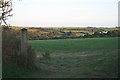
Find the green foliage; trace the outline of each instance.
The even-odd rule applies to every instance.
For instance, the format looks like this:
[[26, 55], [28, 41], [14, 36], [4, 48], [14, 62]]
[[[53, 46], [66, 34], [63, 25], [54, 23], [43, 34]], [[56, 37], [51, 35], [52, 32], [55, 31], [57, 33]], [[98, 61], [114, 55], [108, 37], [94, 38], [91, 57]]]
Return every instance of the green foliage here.
[[26, 67], [30, 70], [36, 70], [37, 68], [35, 62], [36, 56], [36, 52], [35, 54], [34, 48], [33, 50], [30, 44], [28, 47], [28, 49], [27, 62], [28, 67]]
[[2, 70], [2, 78], [18, 78], [24, 75], [27, 71], [28, 70], [24, 70], [26, 69], [20, 67], [20, 66], [17, 65], [12, 63], [13, 64], [4, 64]]
[[43, 58], [49, 60], [51, 59], [50, 52], [49, 50], [46, 50], [44, 54], [42, 54]]
[[120, 30], [115, 30], [111, 31], [108, 31], [107, 35], [109, 35], [111, 37], [115, 37], [120, 36]]

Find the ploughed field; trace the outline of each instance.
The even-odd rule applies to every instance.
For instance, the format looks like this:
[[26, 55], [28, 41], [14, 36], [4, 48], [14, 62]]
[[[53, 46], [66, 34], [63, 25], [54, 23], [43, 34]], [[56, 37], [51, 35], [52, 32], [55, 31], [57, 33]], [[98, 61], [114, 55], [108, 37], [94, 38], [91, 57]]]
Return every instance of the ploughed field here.
[[36, 65], [41, 68], [41, 70], [37, 72], [33, 72], [22, 76], [22, 77], [37, 78], [116, 78], [118, 75], [118, 39], [120, 39], [120, 38], [116, 37], [112, 38], [91, 38], [73, 39], [69, 39], [51, 40], [30, 40], [29, 42], [34, 50], [35, 50], [37, 58], [36, 59]]

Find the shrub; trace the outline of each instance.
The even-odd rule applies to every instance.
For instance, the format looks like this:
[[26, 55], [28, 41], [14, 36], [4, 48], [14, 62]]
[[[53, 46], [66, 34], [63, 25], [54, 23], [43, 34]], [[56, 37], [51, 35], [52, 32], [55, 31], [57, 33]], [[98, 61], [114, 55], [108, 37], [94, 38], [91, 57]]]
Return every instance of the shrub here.
[[42, 55], [44, 59], [50, 60], [51, 59], [50, 52], [48, 49], [47, 52], [46, 50], [44, 54], [42, 54]]
[[15, 35], [7, 33], [8, 32], [3, 31], [2, 36], [2, 57], [3, 61], [2, 59], [3, 63], [3, 64], [7, 64], [13, 62], [15, 62], [15, 59], [18, 59], [14, 56], [17, 56], [18, 52], [19, 54], [20, 44], [20, 39], [16, 38]]
[[[35, 55], [36, 57], [34, 50], [30, 47], [32, 46], [28, 45], [27, 52], [28, 55], [26, 56], [21, 54], [20, 48], [21, 44], [21, 42], [20, 38], [18, 38], [13, 34], [9, 33], [9, 31], [5, 30], [3, 30], [2, 37], [2, 64], [4, 65], [1, 65], [5, 68], [3, 70], [3, 74], [4, 76], [2, 77], [6, 77], [12, 75], [10, 76], [14, 76], [16, 75], [8, 72], [10, 71], [6, 71], [6, 69], [12, 71], [10, 72], [15, 72], [14, 70], [15, 69], [8, 66], [5, 66], [10, 64], [12, 64], [10, 65], [14, 64], [19, 65], [16, 67], [22, 68], [23, 70], [22, 72], [24, 72], [24, 70], [30, 70], [36, 69], [35, 62]], [[16, 71], [16, 74], [22, 73], [20, 72]], [[23, 66], [26, 65], [28, 66]], [[15, 66], [13, 65], [15, 67], [17, 66]]]

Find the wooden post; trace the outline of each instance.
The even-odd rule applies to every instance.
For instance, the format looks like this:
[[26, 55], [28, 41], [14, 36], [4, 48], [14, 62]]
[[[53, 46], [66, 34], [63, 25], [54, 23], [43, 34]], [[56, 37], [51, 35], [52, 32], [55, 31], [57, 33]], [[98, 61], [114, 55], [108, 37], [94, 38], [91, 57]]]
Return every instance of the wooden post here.
[[27, 29], [21, 29], [21, 54], [24, 59], [22, 60], [25, 61], [21, 64], [25, 67], [27, 67], [27, 57], [28, 53], [27, 55], [28, 46], [27, 39], [28, 41], [27, 36]]

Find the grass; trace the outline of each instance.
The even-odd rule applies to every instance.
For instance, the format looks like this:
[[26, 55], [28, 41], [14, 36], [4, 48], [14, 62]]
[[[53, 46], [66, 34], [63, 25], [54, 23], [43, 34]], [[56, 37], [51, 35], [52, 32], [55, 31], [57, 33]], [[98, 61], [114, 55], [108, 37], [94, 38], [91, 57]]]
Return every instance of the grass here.
[[26, 75], [28, 72], [29, 74], [29, 71], [22, 68], [15, 64], [8, 64], [1, 66], [3, 67], [2, 70], [2, 78], [16, 78]]
[[14, 64], [10, 64], [6, 65], [3, 66], [3, 71], [8, 73], [4, 73], [3, 78], [4, 76], [7, 78], [44, 78], [117, 78], [118, 76], [118, 50], [120, 50], [118, 47], [118, 39], [120, 39], [120, 38], [116, 37], [112, 38], [92, 38], [74, 39], [69, 39], [51, 40], [30, 40], [29, 42], [37, 54], [36, 61], [36, 66], [42, 70], [32, 71], [26, 70]]
[[[39, 72], [30, 73], [29, 75], [25, 76], [26, 77], [31, 78], [29, 77], [38, 78], [114, 78], [118, 77], [118, 40], [119, 38], [115, 37], [117, 38], [93, 38], [75, 39], [70, 39], [52, 40], [33, 40], [29, 41], [31, 44], [33, 48], [36, 51], [37, 55], [36, 63], [38, 67], [41, 67], [41, 71]], [[43, 58], [42, 54], [44, 54], [48, 49], [51, 58], [50, 60], [46, 59]]]
[[82, 39], [69, 39], [53, 40], [31, 40], [30, 42], [34, 50], [35, 49], [37, 51], [43, 52], [47, 50], [48, 49], [52, 51], [57, 51], [55, 50], [62, 52], [60, 51], [64, 52], [62, 51], [75, 52], [88, 51], [95, 50], [93, 51], [98, 50], [109, 49], [109, 50], [113, 49], [117, 49], [118, 47], [118, 38], [84, 38]]

